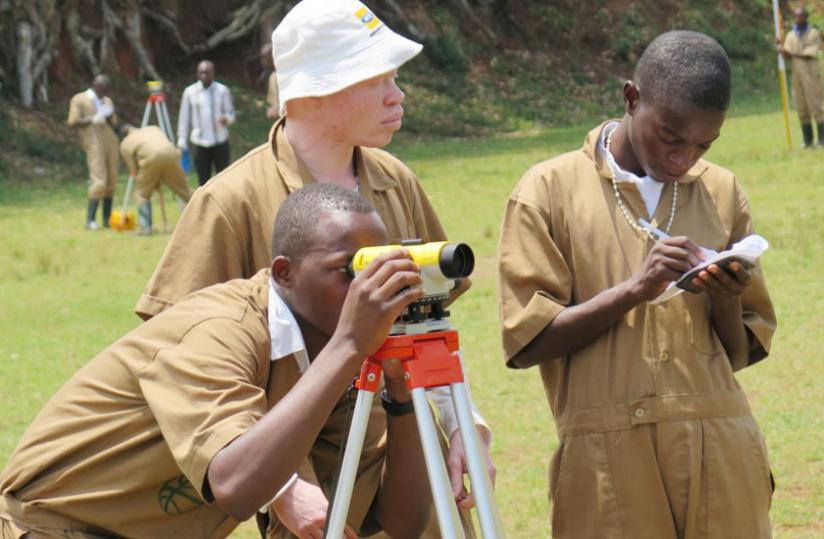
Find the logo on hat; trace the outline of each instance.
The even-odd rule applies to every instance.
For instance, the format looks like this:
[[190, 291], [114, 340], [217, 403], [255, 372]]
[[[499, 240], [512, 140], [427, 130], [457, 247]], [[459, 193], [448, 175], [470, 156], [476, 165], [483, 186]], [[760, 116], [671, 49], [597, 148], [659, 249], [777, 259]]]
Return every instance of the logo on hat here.
[[376, 16], [365, 7], [361, 7], [358, 11], [355, 12], [355, 15], [361, 23], [365, 25], [369, 30], [374, 30], [381, 22]]

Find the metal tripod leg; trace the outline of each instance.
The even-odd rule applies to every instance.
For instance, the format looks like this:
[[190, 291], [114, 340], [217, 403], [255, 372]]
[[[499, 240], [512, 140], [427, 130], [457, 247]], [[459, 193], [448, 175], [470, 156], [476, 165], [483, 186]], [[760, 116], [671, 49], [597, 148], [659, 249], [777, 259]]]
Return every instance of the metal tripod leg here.
[[128, 180], [126, 189], [123, 200], [121, 212], [122, 219], [125, 219], [126, 213], [132, 190], [134, 182], [134, 176], [130, 174]]
[[478, 516], [483, 536], [487, 538], [501, 538], [505, 535], [501, 517], [494, 496], [490, 477], [484, 465], [484, 460], [480, 445], [471, 410], [468, 393], [465, 382], [450, 384], [453, 402], [456, 412], [471, 483], [471, 489], [478, 511]]
[[160, 101], [155, 103], [155, 110], [158, 120], [159, 125], [161, 129], [170, 141], [174, 142], [174, 138], [171, 125], [166, 106], [165, 101]]
[[332, 539], [338, 539], [343, 537], [347, 517], [361, 453], [371, 411], [374, 393], [367, 390], [359, 390], [357, 397], [345, 450], [330, 517], [325, 538]]
[[455, 501], [438, 439], [438, 434], [428, 402], [425, 387], [416, 387], [411, 391], [421, 443], [423, 448], [427, 471], [441, 535], [444, 539], [463, 539], [465, 536]]
[[150, 113], [151, 111], [151, 105], [152, 107], [151, 101], [147, 101], [146, 106], [144, 110], [143, 118], [141, 123], [141, 127], [145, 127], [148, 125]]

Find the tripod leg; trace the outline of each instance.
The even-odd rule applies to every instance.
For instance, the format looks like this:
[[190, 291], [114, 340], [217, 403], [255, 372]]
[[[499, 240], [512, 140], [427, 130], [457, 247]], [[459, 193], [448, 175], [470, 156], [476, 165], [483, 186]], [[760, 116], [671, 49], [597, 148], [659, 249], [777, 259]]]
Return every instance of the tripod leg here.
[[324, 538], [329, 539], [341, 539], [343, 535], [357, 471], [374, 396], [373, 392], [361, 390], [358, 394], [340, 472], [333, 502], [332, 510]]
[[133, 186], [135, 180], [133, 175], [129, 175], [126, 189], [123, 200], [121, 214], [121, 219], [125, 219], [127, 209]]
[[165, 102], [156, 102], [155, 105], [155, 110], [158, 121], [159, 126], [163, 132], [170, 141], [174, 141], [171, 137], [171, 127], [168, 123], [168, 116], [163, 114]]
[[482, 533], [485, 538], [501, 538], [505, 536], [501, 517], [495, 501], [492, 485], [486, 468], [477, 433], [475, 427], [465, 383], [461, 382], [450, 385], [454, 405], [456, 412], [471, 482], [471, 488], [478, 511]]
[[141, 125], [141, 127], [145, 127], [148, 125], [150, 112], [151, 112], [151, 101], [147, 101]]
[[176, 142], [175, 136], [165, 100], [161, 104], [161, 109], [164, 119], [166, 125], [167, 135], [170, 141], [174, 143]]
[[438, 435], [426, 395], [425, 387], [416, 387], [411, 392], [422, 446], [441, 535], [444, 539], [464, 539], [465, 537], [455, 501], [438, 439]]

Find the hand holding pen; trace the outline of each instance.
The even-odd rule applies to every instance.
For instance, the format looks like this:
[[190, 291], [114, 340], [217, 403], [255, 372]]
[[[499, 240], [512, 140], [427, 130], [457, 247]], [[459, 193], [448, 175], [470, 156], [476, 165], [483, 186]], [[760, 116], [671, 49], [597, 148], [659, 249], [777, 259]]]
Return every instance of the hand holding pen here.
[[[660, 240], [663, 240], [671, 238], [671, 236], [657, 228], [643, 218], [639, 218], [638, 223], [639, 221], [640, 226], [656, 237]], [[698, 246], [704, 256], [704, 259], [706, 259], [716, 255], [717, 251], [699, 246]]]

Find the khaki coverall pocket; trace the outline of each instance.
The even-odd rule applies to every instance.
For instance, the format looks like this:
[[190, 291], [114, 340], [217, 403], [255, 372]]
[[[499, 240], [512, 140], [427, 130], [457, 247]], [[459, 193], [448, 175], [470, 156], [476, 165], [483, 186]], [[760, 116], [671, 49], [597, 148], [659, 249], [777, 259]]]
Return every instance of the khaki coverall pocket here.
[[771, 537], [771, 526], [769, 520], [772, 492], [770, 472], [763, 438], [752, 416], [704, 419], [706, 463], [708, 483], [707, 502], [708, 517], [707, 528], [709, 537], [745, 537], [754, 539]]
[[705, 355], [715, 355], [722, 352], [723, 350], [720, 340], [715, 332], [709, 319], [697, 319], [691, 312], [690, 321], [690, 331], [691, 343], [694, 349], [698, 352]]
[[760, 470], [765, 478], [769, 494], [769, 507], [771, 507], [772, 498], [775, 488], [775, 483], [769, 462], [768, 457], [766, 442], [753, 417], [748, 417], [749, 430], [755, 454], [757, 459], [761, 465]]
[[552, 504], [552, 535], [556, 538], [595, 539], [621, 538], [624, 527], [620, 515], [606, 438], [604, 433], [592, 433], [564, 437], [561, 445], [553, 458], [550, 480]]

